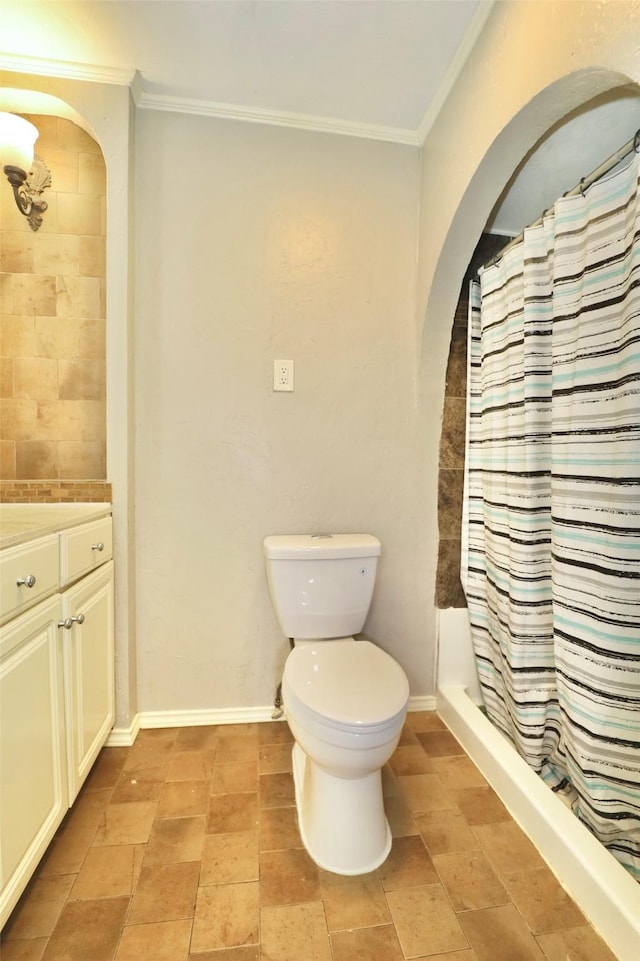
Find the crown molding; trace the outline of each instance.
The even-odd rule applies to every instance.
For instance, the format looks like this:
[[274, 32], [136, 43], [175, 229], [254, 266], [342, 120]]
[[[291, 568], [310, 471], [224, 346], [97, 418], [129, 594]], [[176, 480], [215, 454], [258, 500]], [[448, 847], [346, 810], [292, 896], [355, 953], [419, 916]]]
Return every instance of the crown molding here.
[[182, 113], [277, 126], [395, 143], [419, 147], [417, 132], [409, 129], [367, 124], [292, 112], [252, 108], [236, 104], [223, 103], [152, 93], [144, 89], [144, 82], [139, 71], [68, 62], [24, 57], [0, 53], [0, 70], [37, 75], [111, 84], [129, 87], [137, 109]]
[[416, 130], [365, 124], [318, 116], [248, 107], [240, 105], [199, 100], [146, 92], [137, 73], [131, 85], [132, 94], [136, 107], [140, 109], [182, 113], [282, 127], [383, 141], [415, 146], [419, 146]]
[[459, 75], [482, 31], [492, 11], [495, 0], [481, 0], [479, 5], [466, 30], [462, 40], [451, 62], [448, 67], [435, 95], [428, 107], [416, 133], [418, 144], [423, 145], [434, 123], [453, 87]]
[[139, 71], [95, 65], [20, 56], [0, 52], [0, 70], [124, 86], [129, 86], [137, 109], [182, 113], [304, 130], [421, 147], [455, 83], [493, 8], [494, 0], [482, 0], [442, 81], [417, 130], [356, 122], [307, 114], [248, 107], [243, 105], [216, 102], [152, 93], [146, 90]]
[[109, 67], [97, 65], [19, 56], [6, 53], [0, 53], [0, 70], [4, 70], [17, 73], [24, 73], [41, 76], [55, 77], [124, 86], [130, 86], [134, 78], [134, 70]]

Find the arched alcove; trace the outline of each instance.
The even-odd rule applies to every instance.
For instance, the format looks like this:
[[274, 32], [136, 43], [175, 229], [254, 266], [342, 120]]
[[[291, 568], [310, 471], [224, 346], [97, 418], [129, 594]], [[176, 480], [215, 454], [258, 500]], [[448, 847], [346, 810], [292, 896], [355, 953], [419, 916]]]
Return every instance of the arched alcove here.
[[[55, 115], [73, 121], [99, 144], [107, 169], [105, 214], [108, 225], [106, 239], [106, 279], [104, 295], [106, 299], [106, 483], [98, 483], [98, 491], [82, 491], [82, 499], [112, 500], [115, 518], [114, 560], [118, 572], [115, 607], [116, 659], [116, 726], [127, 729], [136, 711], [135, 599], [133, 561], [135, 550], [134, 504], [134, 468], [133, 309], [132, 199], [134, 154], [133, 147], [133, 107], [129, 86], [39, 74], [18, 73], [5, 70], [0, 75], [0, 92], [2, 109]], [[2, 495], [8, 500], [17, 496], [11, 489], [3, 490]], [[43, 489], [40, 499], [57, 499]], [[17, 102], [11, 91], [21, 90], [22, 99]], [[33, 498], [29, 484], [25, 497]]]
[[41, 198], [48, 204], [36, 232], [16, 208], [8, 183], [0, 194], [0, 259], [3, 295], [1, 305], [2, 416], [0, 422], [1, 451], [0, 474], [2, 480], [93, 481], [106, 480], [106, 166], [103, 153], [88, 124], [62, 100], [30, 91], [2, 89], [1, 106], [30, 120], [37, 128], [36, 156], [45, 163], [51, 179]]

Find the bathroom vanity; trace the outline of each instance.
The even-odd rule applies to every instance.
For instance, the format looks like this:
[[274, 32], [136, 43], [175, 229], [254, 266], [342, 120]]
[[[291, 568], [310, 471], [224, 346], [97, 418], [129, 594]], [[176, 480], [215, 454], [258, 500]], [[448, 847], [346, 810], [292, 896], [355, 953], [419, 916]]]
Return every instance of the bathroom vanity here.
[[107, 738], [114, 719], [114, 611], [111, 504], [0, 504], [0, 927], [5, 922], [74, 799]]

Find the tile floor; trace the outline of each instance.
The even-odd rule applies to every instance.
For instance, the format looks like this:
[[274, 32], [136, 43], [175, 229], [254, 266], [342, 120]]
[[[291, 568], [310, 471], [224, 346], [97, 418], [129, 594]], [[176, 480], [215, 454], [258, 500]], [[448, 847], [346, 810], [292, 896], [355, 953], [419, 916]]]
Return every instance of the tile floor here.
[[303, 850], [296, 825], [288, 726], [274, 723], [141, 731], [132, 748], [104, 748], [81, 794], [4, 929], [1, 951], [2, 961], [405, 961], [616, 961], [584, 918], [435, 713], [410, 713], [400, 744], [383, 775], [387, 810], [394, 837], [392, 852], [380, 869], [362, 877], [341, 877], [318, 869]]

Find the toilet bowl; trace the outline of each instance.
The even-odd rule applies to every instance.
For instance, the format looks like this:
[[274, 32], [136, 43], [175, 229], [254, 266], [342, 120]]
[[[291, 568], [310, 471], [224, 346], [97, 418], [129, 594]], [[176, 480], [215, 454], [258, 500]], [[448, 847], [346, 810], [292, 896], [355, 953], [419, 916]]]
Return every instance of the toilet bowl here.
[[318, 866], [338, 874], [355, 875], [371, 872], [387, 858], [391, 845], [391, 832], [384, 812], [381, 771], [399, 741], [408, 705], [409, 685], [404, 671], [390, 655], [369, 641], [351, 637], [362, 629], [371, 603], [381, 546], [378, 539], [368, 534], [323, 534], [319, 535], [272, 535], [263, 540], [267, 577], [275, 614], [283, 632], [293, 643], [282, 677], [282, 698], [285, 715], [294, 738], [293, 771], [299, 828], [305, 848]]
[[409, 696], [408, 682], [401, 668], [389, 655], [368, 641], [349, 638], [295, 647], [287, 659], [282, 682], [282, 693], [286, 717], [295, 740], [293, 752], [293, 768], [300, 833], [308, 853], [319, 866], [335, 873], [350, 875], [368, 873], [384, 862], [391, 848], [391, 832], [384, 812], [381, 779], [381, 769], [393, 752], [400, 738]]

